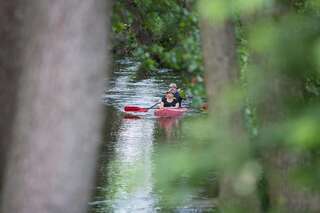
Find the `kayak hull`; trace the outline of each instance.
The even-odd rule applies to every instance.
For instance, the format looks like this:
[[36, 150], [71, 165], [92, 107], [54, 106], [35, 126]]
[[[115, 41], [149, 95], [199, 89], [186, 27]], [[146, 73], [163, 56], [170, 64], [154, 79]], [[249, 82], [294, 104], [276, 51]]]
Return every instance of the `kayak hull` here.
[[188, 110], [185, 108], [165, 108], [161, 109], [156, 109], [154, 113], [156, 115], [154, 116], [163, 117], [177, 117], [182, 115]]

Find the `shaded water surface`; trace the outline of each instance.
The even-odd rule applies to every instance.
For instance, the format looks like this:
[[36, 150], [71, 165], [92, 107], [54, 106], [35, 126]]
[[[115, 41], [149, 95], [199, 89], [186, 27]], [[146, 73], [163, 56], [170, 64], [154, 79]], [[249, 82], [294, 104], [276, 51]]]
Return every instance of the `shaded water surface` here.
[[208, 196], [205, 196], [190, 200], [183, 205], [169, 209], [161, 205], [161, 197], [155, 188], [154, 160], [154, 155], [158, 155], [156, 146], [171, 146], [174, 141], [173, 149], [183, 145], [178, 142], [183, 134], [180, 128], [185, 119], [190, 119], [190, 114], [182, 118], [175, 119], [165, 118], [157, 118], [153, 116], [153, 110], [137, 116], [125, 117], [122, 112], [124, 105], [132, 104], [147, 107], [156, 103], [164, 92], [168, 89], [169, 83], [173, 82], [180, 83], [178, 77], [166, 70], [163, 70], [160, 76], [150, 76], [146, 79], [137, 79], [135, 76], [137, 65], [129, 60], [121, 60], [116, 63], [115, 71], [105, 92], [103, 99], [107, 109], [108, 119], [105, 128], [105, 135], [100, 155], [100, 162], [98, 166], [98, 174], [96, 190], [91, 202], [89, 203], [90, 211], [95, 213], [102, 212], [210, 212], [212, 209], [212, 203]]

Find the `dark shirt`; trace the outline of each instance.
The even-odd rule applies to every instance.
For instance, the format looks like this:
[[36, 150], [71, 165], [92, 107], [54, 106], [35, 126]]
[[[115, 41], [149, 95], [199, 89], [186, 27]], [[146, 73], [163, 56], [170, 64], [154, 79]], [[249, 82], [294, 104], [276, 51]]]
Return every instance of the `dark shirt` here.
[[[177, 92], [173, 94], [175, 98], [176, 103], [179, 103], [179, 107], [181, 107], [182, 98], [181, 97], [178, 91]], [[165, 98], [165, 96], [162, 97], [162, 102], [164, 102]]]
[[175, 107], [178, 102], [174, 99], [172, 102], [168, 102], [166, 98], [164, 96], [162, 99], [163, 104], [164, 102], [164, 107]]
[[178, 91], [175, 93], [174, 92], [174, 96], [179, 104], [179, 107], [181, 107], [182, 98], [181, 97]]

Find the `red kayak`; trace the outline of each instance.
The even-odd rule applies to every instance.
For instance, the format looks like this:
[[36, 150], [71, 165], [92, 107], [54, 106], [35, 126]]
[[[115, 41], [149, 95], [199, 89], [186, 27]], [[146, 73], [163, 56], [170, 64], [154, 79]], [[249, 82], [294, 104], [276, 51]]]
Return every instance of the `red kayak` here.
[[186, 108], [165, 108], [161, 109], [156, 109], [154, 113], [156, 115], [154, 116], [165, 117], [175, 117], [183, 115], [187, 110]]

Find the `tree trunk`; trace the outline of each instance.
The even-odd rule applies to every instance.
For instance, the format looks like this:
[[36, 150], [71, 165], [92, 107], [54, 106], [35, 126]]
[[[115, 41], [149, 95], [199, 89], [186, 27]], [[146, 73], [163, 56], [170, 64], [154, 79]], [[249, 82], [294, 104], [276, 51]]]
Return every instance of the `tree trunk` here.
[[13, 124], [14, 115], [16, 110], [16, 102], [18, 87], [18, 78], [21, 73], [20, 52], [22, 44], [19, 38], [20, 34], [18, 32], [22, 20], [17, 15], [19, 12], [16, 7], [18, 1], [13, 0], [11, 1], [2, 1], [0, 9], [0, 73], [0, 105], [1, 103], [0, 112], [1, 117], [0, 120], [0, 191], [2, 191], [2, 181], [4, 169], [6, 162], [7, 151], [9, 147], [11, 139], [11, 132]]
[[[8, 45], [8, 50], [12, 48], [7, 67], [13, 67], [14, 73], [10, 74], [6, 72], [5, 79], [1, 78], [1, 87], [9, 88], [0, 101], [18, 107], [0, 111], [9, 125], [4, 128], [1, 120], [1, 133], [5, 128], [12, 134], [5, 137], [6, 143], [11, 144], [4, 179], [1, 204], [1, 212], [22, 212], [29, 213], [64, 212], [75, 213], [86, 212], [94, 175], [97, 147], [100, 141], [100, 134], [103, 117], [103, 108], [99, 98], [103, 91], [106, 63], [109, 59], [107, 51], [109, 47], [108, 30], [110, 23], [106, 21], [110, 14], [110, 6], [107, 1], [97, 0], [90, 1], [80, 0], [60, 0], [52, 1], [46, 0], [38, 1], [34, 0], [14, 5], [15, 16], [19, 16], [22, 21], [22, 27], [1, 25], [2, 29], [8, 27], [8, 35], [19, 38], [18, 44], [23, 44], [23, 48], [16, 51], [16, 40], [6, 44], [1, 39], [1, 46]], [[1, 7], [1, 9], [10, 12], [10, 8]], [[8, 111], [10, 115], [3, 115]], [[6, 23], [15, 22], [10, 20]]]
[[[260, 151], [262, 162], [265, 172], [268, 184], [268, 192], [270, 203], [270, 210], [278, 212], [294, 212], [298, 213], [303, 212], [320, 212], [320, 198], [319, 193], [313, 192], [302, 187], [293, 182], [290, 176], [290, 171], [294, 171], [298, 166], [304, 166], [304, 157], [292, 151], [286, 146], [284, 141], [270, 137], [270, 132], [263, 134], [263, 130], [259, 137], [263, 140], [261, 143], [265, 143], [270, 138], [273, 140], [267, 142], [270, 146]], [[261, 95], [262, 100], [257, 105], [259, 119], [262, 130], [272, 128], [276, 124], [280, 124], [289, 119], [290, 118], [289, 111], [291, 110], [287, 102], [296, 103], [303, 101], [303, 91], [301, 88], [301, 82], [293, 79], [285, 74], [268, 68], [267, 63], [265, 66], [266, 70], [261, 69], [261, 74], [263, 77], [264, 81], [268, 82], [263, 89], [263, 95]], [[251, 84], [256, 84], [260, 82], [254, 82]]]
[[269, 209], [275, 212], [290, 212], [294, 213], [307, 212], [320, 212], [320, 200], [319, 193], [315, 192], [309, 192], [311, 191], [295, 184], [290, 177], [290, 170], [294, 169], [297, 165], [301, 165], [303, 161], [301, 156], [297, 156], [293, 154], [286, 150], [280, 148], [276, 150], [271, 149], [267, 151], [267, 149], [263, 159], [264, 161], [264, 167], [266, 171], [266, 177], [268, 182], [269, 190], [268, 190], [270, 201], [270, 205]]
[[[239, 76], [239, 72], [237, 68], [234, 27], [233, 23], [227, 21], [224, 23], [212, 23], [204, 18], [200, 21], [201, 37], [204, 60], [206, 86], [209, 102], [209, 109], [214, 121], [226, 125], [234, 145], [241, 147], [248, 147], [244, 125], [243, 117], [241, 111], [242, 106], [240, 102], [238, 106], [232, 106], [223, 103], [229, 89], [234, 89], [238, 86]], [[253, 212], [259, 212], [259, 204], [255, 190], [245, 195], [241, 195], [237, 193], [234, 187], [234, 183], [237, 171], [230, 171], [222, 166], [220, 185], [220, 193], [219, 197], [222, 211], [236, 210], [239, 212], [244, 212], [248, 211]], [[225, 148], [219, 152], [223, 152], [225, 156], [229, 154], [226, 158], [234, 159], [232, 155], [234, 154], [232, 150], [228, 150], [226, 146]], [[247, 148], [245, 155], [249, 155]], [[230, 165], [225, 165], [225, 167], [233, 167]]]
[[127, 0], [126, 3], [126, 5], [129, 11], [133, 14], [133, 18], [132, 25], [133, 32], [136, 36], [137, 39], [140, 44], [147, 45], [152, 43], [152, 36], [150, 32], [144, 27], [143, 18], [144, 15], [138, 7], [137, 3], [133, 0]]
[[[290, 70], [276, 70], [280, 68], [273, 66], [273, 58], [268, 54], [251, 52], [252, 64], [259, 66], [259, 75], [258, 80], [253, 78], [249, 85], [254, 91], [251, 92], [259, 95], [254, 97], [257, 109], [257, 116], [259, 120], [259, 126], [261, 129], [259, 136], [260, 143], [269, 145], [262, 150], [259, 150], [263, 167], [265, 171], [267, 184], [267, 191], [270, 202], [269, 210], [276, 212], [320, 212], [320, 196], [318, 192], [308, 190], [301, 185], [299, 186], [293, 181], [289, 174], [299, 166], [305, 166], [304, 157], [286, 146], [286, 136], [282, 140], [272, 135], [273, 128], [278, 125], [279, 126], [293, 117], [292, 113], [293, 109], [301, 109], [301, 106], [305, 106], [306, 101], [303, 96], [304, 85], [303, 80], [298, 77]], [[258, 17], [253, 18], [250, 24], [254, 25], [256, 21], [260, 21], [270, 16], [274, 17], [277, 21], [281, 20], [281, 17], [290, 16], [299, 9], [304, 7], [306, 1], [297, 1], [275, 1], [275, 8], [269, 11], [271, 13]], [[253, 70], [252, 76], [257, 75], [257, 70]], [[272, 23], [277, 26], [277, 22]], [[302, 64], [304, 59], [300, 59]], [[283, 57], [288, 57], [284, 54]]]
[[230, 22], [223, 24], [215, 26], [207, 20], [203, 19], [200, 23], [201, 33], [201, 39], [204, 59], [206, 87], [208, 95], [210, 106], [213, 104], [215, 107], [215, 100], [217, 100], [223, 92], [225, 88], [231, 85], [234, 81], [238, 80], [238, 73], [236, 67], [234, 25]]

